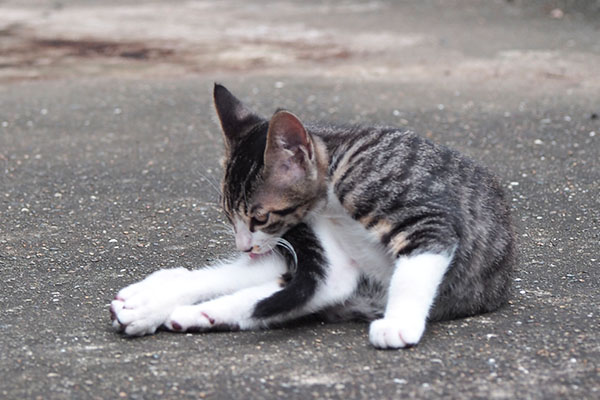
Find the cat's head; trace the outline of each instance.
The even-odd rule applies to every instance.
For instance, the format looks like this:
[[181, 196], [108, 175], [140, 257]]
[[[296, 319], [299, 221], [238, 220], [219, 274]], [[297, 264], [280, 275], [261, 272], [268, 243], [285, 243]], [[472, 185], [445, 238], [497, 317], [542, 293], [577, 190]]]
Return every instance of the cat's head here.
[[226, 150], [223, 164], [225, 172], [222, 184], [222, 206], [235, 231], [236, 246], [241, 251], [262, 254], [274, 248], [278, 240], [287, 230], [303, 221], [309, 213], [325, 195], [325, 181], [326, 157], [324, 147], [318, 138], [312, 137], [295, 115], [280, 109], [267, 121], [250, 110], [223, 86], [215, 84], [214, 93], [215, 106], [221, 123]]

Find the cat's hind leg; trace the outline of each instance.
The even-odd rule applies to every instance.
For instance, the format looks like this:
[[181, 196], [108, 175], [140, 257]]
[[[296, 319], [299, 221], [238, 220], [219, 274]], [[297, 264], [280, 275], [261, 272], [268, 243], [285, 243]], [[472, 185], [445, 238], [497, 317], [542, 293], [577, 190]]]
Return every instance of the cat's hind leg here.
[[435, 298], [439, 286], [452, 260], [453, 250], [443, 253], [426, 252], [415, 255], [401, 256], [396, 260], [395, 269], [390, 282], [387, 304], [383, 318], [373, 321], [370, 326], [369, 337], [371, 344], [378, 348], [401, 348], [413, 346], [418, 343], [424, 332], [429, 311]]
[[114, 328], [127, 334], [137, 336], [154, 333], [158, 327], [164, 324], [169, 316], [177, 306], [189, 305], [238, 291], [238, 290], [267, 282], [274, 281], [286, 271], [285, 261], [277, 255], [263, 257], [257, 260], [251, 260], [246, 254], [234, 261], [193, 271], [182, 268], [157, 271], [141, 281], [120, 290], [112, 302], [110, 310]]
[[182, 305], [175, 308], [169, 316], [165, 324], [165, 328], [175, 331], [199, 331], [219, 329], [228, 330], [235, 330], [240, 329], [245, 330], [259, 328], [261, 320], [252, 317], [257, 303], [281, 290], [280, 283], [273, 281], [249, 288], [243, 289], [234, 293], [195, 305]]

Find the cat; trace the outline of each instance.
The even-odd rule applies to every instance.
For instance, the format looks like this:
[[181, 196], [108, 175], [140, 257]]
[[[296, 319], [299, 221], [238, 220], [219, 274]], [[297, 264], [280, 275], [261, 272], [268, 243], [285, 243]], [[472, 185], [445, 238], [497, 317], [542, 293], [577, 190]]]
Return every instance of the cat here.
[[214, 84], [214, 101], [225, 141], [224, 178], [222, 184], [222, 208], [234, 229], [236, 248], [242, 253], [237, 259], [192, 271], [183, 268], [160, 270], [118, 292], [110, 307], [114, 327], [127, 335], [153, 334], [159, 327], [176, 332], [265, 328], [315, 313], [328, 320], [364, 319], [370, 321], [369, 342], [378, 349], [406, 348], [419, 343], [428, 322], [465, 317], [496, 310], [507, 301], [516, 256], [509, 208], [498, 181], [484, 168], [455, 151], [415, 135], [412, 131], [387, 127], [341, 127], [319, 124], [303, 124], [294, 114], [279, 108], [269, 120], [257, 115], [220, 84]]

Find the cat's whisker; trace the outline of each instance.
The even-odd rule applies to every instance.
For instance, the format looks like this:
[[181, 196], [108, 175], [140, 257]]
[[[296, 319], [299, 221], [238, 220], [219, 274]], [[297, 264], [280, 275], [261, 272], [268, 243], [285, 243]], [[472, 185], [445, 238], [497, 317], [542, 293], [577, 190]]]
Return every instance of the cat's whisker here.
[[235, 235], [235, 232], [233, 228], [230, 224], [223, 222], [222, 225], [222, 229], [224, 229], [230, 235]]
[[222, 195], [221, 191], [217, 185], [210, 179], [205, 175], [199, 172], [197, 172], [205, 181], [209, 183], [210, 186], [219, 197]]
[[297, 266], [298, 262], [298, 260], [296, 252], [294, 248], [290, 242], [282, 238], [278, 238], [275, 246], [279, 246], [287, 250], [293, 257], [294, 261], [294, 265]]
[[214, 221], [216, 222], [220, 225], [224, 227], [226, 229], [232, 232], [233, 232], [233, 228], [231, 224], [227, 221], [219, 219], [220, 220]]
[[[222, 194], [221, 190], [217, 181], [212, 179], [213, 178], [203, 173], [199, 170], [194, 170], [195, 173], [202, 177], [206, 181], [210, 184], [211, 188], [215, 190], [216, 194], [219, 196], [223, 195]], [[198, 161], [197, 161], [200, 165], [202, 169], [207, 170], [207, 169], [202, 162]]]
[[215, 233], [226, 235], [227, 239], [230, 239], [232, 235], [232, 232], [228, 230], [220, 229], [215, 229], [214, 232]]

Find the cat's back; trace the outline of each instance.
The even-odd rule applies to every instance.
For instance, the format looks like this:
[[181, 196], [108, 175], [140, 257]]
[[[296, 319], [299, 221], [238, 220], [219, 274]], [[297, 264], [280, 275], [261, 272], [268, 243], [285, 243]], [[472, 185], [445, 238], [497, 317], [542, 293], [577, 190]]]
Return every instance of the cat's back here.
[[[446, 147], [432, 143], [409, 130], [382, 126], [366, 127], [362, 126], [344, 127], [324, 126], [310, 131], [322, 139], [326, 146], [329, 158], [328, 176], [335, 193], [346, 210], [356, 218], [360, 219], [372, 213], [388, 214], [392, 211], [416, 202], [423, 204], [427, 201], [442, 197], [456, 197], [456, 193], [452, 193], [456, 184], [469, 182], [468, 171], [477, 171], [480, 180], [483, 175], [488, 178], [486, 171], [458, 153]], [[384, 207], [378, 210], [374, 209], [378, 204]]]
[[346, 210], [358, 220], [371, 213], [390, 214], [397, 209], [428, 204], [443, 203], [445, 209], [455, 212], [462, 209], [478, 213], [480, 207], [505, 205], [501, 187], [496, 178], [487, 168], [454, 150], [426, 139], [409, 130], [383, 126], [367, 127], [360, 126], [346, 127], [324, 126], [310, 130], [322, 139], [327, 148], [329, 159], [328, 175], [335, 193]]

